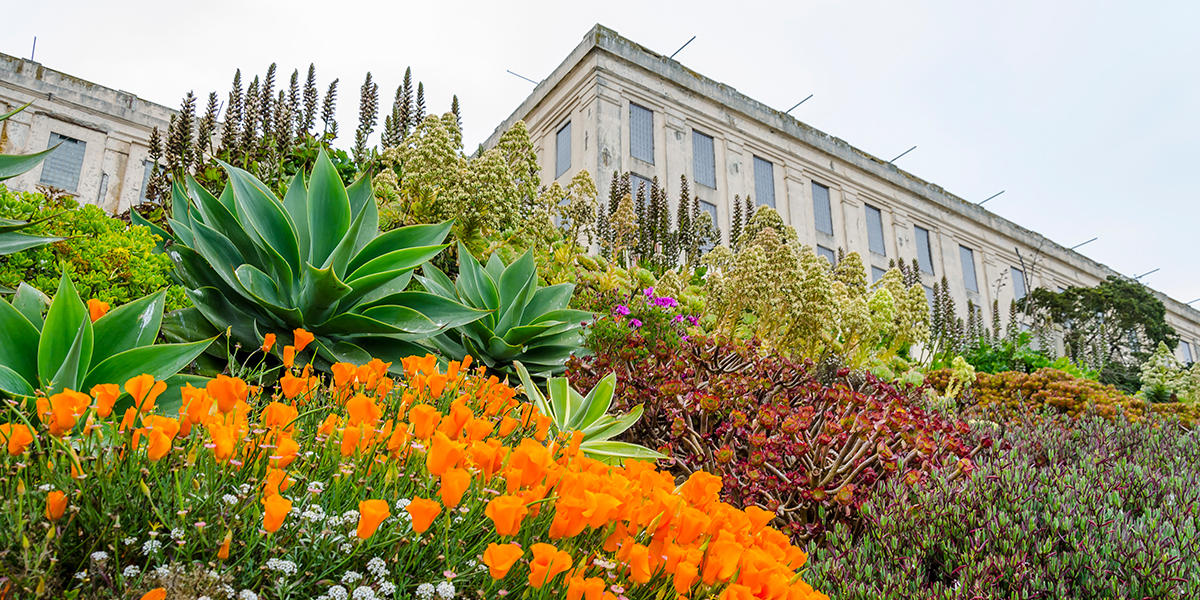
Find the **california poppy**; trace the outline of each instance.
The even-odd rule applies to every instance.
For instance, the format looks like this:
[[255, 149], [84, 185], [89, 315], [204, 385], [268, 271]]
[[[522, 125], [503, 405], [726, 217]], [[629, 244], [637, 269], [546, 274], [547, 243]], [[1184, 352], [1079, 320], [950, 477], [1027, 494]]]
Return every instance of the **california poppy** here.
[[490, 575], [497, 580], [505, 577], [517, 560], [524, 556], [524, 550], [515, 543], [503, 544], [490, 543], [482, 555], [483, 562], [489, 569]]
[[584, 578], [581, 576], [575, 576], [570, 578], [567, 589], [566, 600], [602, 600], [605, 586], [604, 580], [597, 577]]
[[680, 562], [675, 569], [673, 577], [673, 587], [677, 594], [687, 594], [698, 577], [698, 568], [694, 563], [688, 562]]
[[143, 595], [140, 600], [165, 600], [167, 593], [165, 588], [159, 587], [151, 590]]
[[408, 417], [413, 426], [413, 432], [416, 437], [420, 439], [429, 439], [442, 416], [434, 407], [426, 404], [420, 404], [413, 407], [410, 411]]
[[276, 334], [272, 333], [269, 333], [264, 336], [263, 344], [261, 348], [263, 352], [269, 352], [273, 346], [276, 340]]
[[172, 446], [172, 439], [163, 432], [158, 430], [154, 430], [149, 433], [148, 438], [147, 456], [151, 462], [156, 462], [164, 457], [170, 450]]
[[218, 551], [218, 559], [223, 561], [228, 559], [229, 557], [232, 538], [232, 530], [226, 532], [226, 534]]
[[289, 369], [293, 368], [295, 360], [296, 348], [292, 345], [286, 345], [283, 350], [282, 362], [285, 367]]
[[125, 391], [133, 397], [133, 405], [140, 413], [149, 413], [153, 411], [157, 397], [166, 390], [167, 384], [163, 381], [156, 381], [151, 374], [142, 374], [126, 381], [124, 385]]
[[637, 583], [644, 584], [649, 582], [652, 576], [649, 559], [649, 549], [644, 545], [636, 543], [629, 547], [628, 553], [626, 559], [629, 564], [629, 575], [631, 580]]
[[502, 536], [513, 536], [518, 534], [522, 520], [528, 513], [528, 508], [522, 498], [511, 495], [500, 495], [488, 502], [485, 508], [485, 515], [491, 519], [495, 525], [498, 534]]
[[263, 499], [264, 510], [263, 523], [263, 527], [268, 533], [273, 533], [281, 527], [292, 505], [291, 501], [277, 494], [272, 494]]
[[355, 394], [346, 404], [346, 408], [349, 416], [348, 423], [352, 425], [363, 423], [369, 424], [373, 426], [378, 423], [383, 413], [382, 409], [370, 398], [362, 394]]
[[437, 432], [434, 436], [428, 453], [426, 457], [426, 465], [429, 473], [435, 476], [440, 476], [448, 470], [456, 466], [463, 457], [466, 445], [462, 443], [453, 441], [441, 432]]
[[302, 328], [298, 328], [293, 331], [294, 336], [293, 341], [295, 347], [295, 351], [299, 352], [303, 351], [305, 347], [315, 339], [315, 336], [311, 333]]
[[299, 444], [293, 439], [286, 435], [281, 435], [276, 438], [275, 448], [272, 452], [270, 458], [270, 463], [272, 467], [281, 468], [287, 468], [296, 458], [300, 448]]
[[442, 474], [441, 479], [440, 493], [443, 505], [448, 508], [454, 508], [458, 506], [465, 492], [469, 488], [471, 481], [471, 474], [465, 469], [455, 467], [447, 470]]
[[239, 402], [245, 402], [248, 396], [249, 388], [246, 382], [239, 378], [235, 378], [224, 375], [219, 375], [214, 379], [210, 380], [206, 386], [206, 391], [217, 403], [218, 410], [222, 413], [229, 413], [233, 411]]
[[99, 417], [106, 418], [111, 415], [114, 406], [121, 393], [119, 386], [113, 383], [97, 384], [91, 388], [91, 396], [96, 399], [96, 412]]
[[33, 443], [34, 437], [29, 427], [23, 424], [5, 423], [0, 425], [0, 440], [3, 440], [7, 445], [7, 451], [12, 456], [16, 456], [24, 453], [29, 444]]
[[62, 518], [68, 505], [68, 499], [65, 493], [61, 491], [55, 490], [47, 493], [45, 508], [45, 515], [48, 520], [53, 521], [57, 521]]
[[357, 528], [357, 536], [361, 539], [365, 540], [371, 537], [375, 532], [380, 524], [390, 515], [390, 510], [386, 501], [377, 499], [370, 499], [359, 502], [359, 512], [360, 516]]
[[108, 313], [110, 309], [110, 305], [108, 303], [95, 299], [89, 299], [87, 302], [87, 306], [89, 313], [90, 320], [93, 322], [97, 321]]
[[528, 581], [531, 587], [540, 588], [559, 574], [565, 572], [571, 567], [572, 561], [571, 555], [567, 552], [559, 550], [552, 544], [538, 543], [531, 546], [531, 550], [533, 554], [533, 559], [530, 563], [530, 571]]
[[435, 501], [415, 496], [405, 508], [411, 517], [414, 531], [419, 534], [424, 532], [429, 529], [434, 519], [441, 513], [442, 507]]

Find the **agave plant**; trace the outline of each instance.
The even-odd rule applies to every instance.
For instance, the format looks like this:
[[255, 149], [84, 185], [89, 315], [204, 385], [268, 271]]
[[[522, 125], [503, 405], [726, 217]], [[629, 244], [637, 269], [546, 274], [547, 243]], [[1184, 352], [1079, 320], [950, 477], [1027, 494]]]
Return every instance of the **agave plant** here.
[[506, 267], [496, 253], [491, 256], [486, 267], [481, 266], [463, 245], [459, 243], [459, 274], [454, 282], [433, 265], [426, 265], [423, 270], [425, 276], [417, 278], [427, 289], [451, 301], [458, 301], [475, 308], [488, 311], [484, 318], [452, 329], [431, 338], [430, 343], [442, 353], [453, 356], [473, 355], [490, 367], [503, 372], [510, 372], [514, 362], [519, 360], [536, 376], [542, 378], [562, 372], [570, 355], [582, 347], [582, 324], [594, 317], [591, 313], [567, 308], [575, 287], [566, 283], [540, 288], [536, 268], [531, 250]]
[[[19, 233], [20, 230], [39, 223], [0, 218], [0, 256], [9, 254], [63, 239], [58, 237], [33, 236]], [[0, 154], [0, 182], [15, 177], [33, 168], [48, 156], [57, 146], [36, 153], [27, 155], [8, 155]], [[0, 124], [30, 105], [26, 104], [0, 116]], [[0, 292], [10, 292], [12, 291], [0, 286]]]
[[172, 317], [175, 329], [204, 329], [206, 323], [229, 334], [244, 347], [256, 347], [267, 332], [287, 340], [293, 330], [300, 327], [314, 334], [320, 365], [338, 361], [365, 362], [373, 357], [392, 362], [398, 371], [401, 357], [426, 351], [414, 342], [479, 319], [487, 313], [429, 292], [407, 290], [414, 270], [438, 254], [453, 223], [409, 226], [379, 234], [377, 209], [369, 178], [364, 177], [346, 188], [327, 154], [321, 151], [308, 182], [297, 172], [282, 200], [250, 173], [222, 162], [230, 180], [218, 198], [191, 179], [173, 185], [172, 244], [165, 247], [194, 306]]
[[608, 414], [615, 393], [616, 373], [610, 373], [599, 381], [585, 396], [571, 387], [566, 377], [550, 378], [547, 383], [548, 401], [534, 382], [528, 370], [518, 361], [514, 365], [519, 376], [526, 396], [542, 413], [552, 418], [552, 432], [556, 434], [577, 431], [583, 433], [580, 448], [587, 456], [608, 462], [617, 462], [627, 459], [656, 460], [666, 457], [641, 445], [611, 440], [636, 424], [643, 414], [642, 405], [638, 405], [625, 415], [615, 416]]
[[68, 276], [64, 275], [44, 317], [42, 312], [48, 301], [40, 292], [23, 283], [10, 302], [0, 301], [0, 330], [4, 335], [4, 343], [0, 344], [0, 392], [16, 397], [31, 397], [38, 391], [52, 394], [66, 389], [87, 390], [99, 383], [122, 383], [130, 378], [147, 373], [160, 380], [174, 376], [207, 348], [212, 339], [180, 344], [155, 344], [163, 315], [165, 291], [161, 291], [113, 309], [94, 321], [88, 307], [80, 298]]

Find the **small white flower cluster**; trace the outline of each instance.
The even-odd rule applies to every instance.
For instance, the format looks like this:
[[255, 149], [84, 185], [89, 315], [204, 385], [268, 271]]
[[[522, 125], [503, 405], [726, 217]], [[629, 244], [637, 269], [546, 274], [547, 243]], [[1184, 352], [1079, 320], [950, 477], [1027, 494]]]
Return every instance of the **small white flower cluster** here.
[[448, 600], [453, 599], [456, 593], [456, 589], [453, 583], [449, 581], [440, 582], [436, 587], [437, 595], [444, 600]]
[[240, 600], [258, 600], [257, 594], [252, 591], [248, 589], [244, 589], [239, 592], [237, 599]]
[[141, 573], [141, 569], [135, 565], [128, 565], [122, 572], [122, 576], [125, 578], [135, 578]]
[[135, 537], [127, 537], [123, 539], [123, 543], [125, 546], [129, 546], [135, 544], [137, 540], [136, 539]]
[[434, 585], [430, 583], [422, 583], [417, 588], [415, 593], [418, 598], [422, 600], [430, 600], [433, 598], [435, 591]]
[[309, 507], [301, 514], [301, 518], [306, 521], [317, 522], [325, 519], [326, 515], [322, 507], [314, 504]]
[[376, 596], [374, 591], [372, 588], [365, 586], [361, 586], [354, 589], [351, 596], [353, 600], [376, 600]]
[[286, 576], [296, 575], [297, 571], [297, 566], [294, 562], [287, 560], [272, 558], [266, 562], [266, 568], [270, 570], [279, 572]]
[[347, 600], [348, 596], [347, 590], [343, 587], [339, 585], [333, 585], [327, 592], [328, 600]]
[[411, 500], [407, 498], [401, 498], [396, 501], [394, 506], [398, 515], [401, 514], [407, 514], [406, 508], [411, 502]]
[[142, 546], [142, 550], [143, 554], [148, 555], [159, 551], [162, 547], [162, 543], [156, 540], [152, 539], [146, 541]]
[[382, 582], [379, 586], [379, 592], [382, 597], [389, 597], [394, 595], [396, 591], [396, 586], [389, 582]]
[[222, 501], [229, 505], [233, 505], [238, 503], [239, 499], [235, 495], [229, 494], [224, 494], [222, 497]]
[[184, 536], [184, 530], [178, 527], [171, 529], [170, 533], [170, 537], [175, 540], [182, 540]]
[[108, 559], [109, 557], [108, 553], [104, 551], [96, 551], [90, 555], [91, 560], [96, 562], [100, 562]]
[[339, 551], [345, 554], [349, 554], [353, 549], [353, 545], [348, 542], [339, 545]]
[[349, 510], [342, 514], [341, 519], [341, 524], [357, 524], [360, 516], [358, 510]]
[[86, 578], [87, 574], [86, 571], [80, 571], [76, 573], [72, 576], [76, 579], [82, 580]]
[[362, 575], [355, 571], [347, 571], [340, 580], [344, 584], [350, 585], [355, 583], [362, 579]]
[[376, 580], [383, 580], [387, 575], [387, 567], [385, 561], [378, 557], [373, 557], [367, 563], [367, 570]]

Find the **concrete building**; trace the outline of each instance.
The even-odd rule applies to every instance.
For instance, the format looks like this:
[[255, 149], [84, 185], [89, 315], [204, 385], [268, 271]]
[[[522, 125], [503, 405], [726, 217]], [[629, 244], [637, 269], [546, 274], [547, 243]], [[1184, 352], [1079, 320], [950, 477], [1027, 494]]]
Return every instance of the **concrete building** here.
[[[492, 147], [502, 133], [520, 119], [528, 126], [541, 163], [543, 181], [567, 182], [580, 168], [590, 171], [605, 198], [613, 171], [660, 179], [675, 195], [682, 174], [727, 237], [734, 195], [773, 206], [804, 242], [830, 258], [838, 248], [860, 253], [876, 280], [891, 260], [918, 261], [926, 289], [945, 276], [962, 311], [968, 300], [987, 308], [995, 298], [1004, 306], [1030, 289], [1094, 285], [1117, 272], [816, 129], [597, 25], [495, 132], [483, 146]], [[1190, 363], [1200, 350], [1200, 311], [1156, 292], [1167, 308], [1167, 320], [1183, 337], [1176, 354]]]
[[12, 189], [31, 191], [39, 185], [48, 185], [70, 192], [82, 203], [96, 204], [111, 213], [121, 212], [143, 200], [150, 169], [148, 141], [154, 126], [165, 134], [173, 110], [139, 98], [131, 93], [104, 87], [45, 67], [37, 62], [0, 54], [0, 115], [32, 101], [32, 105], [0, 125], [0, 153], [29, 154], [60, 143], [59, 148], [32, 170], [4, 183]]

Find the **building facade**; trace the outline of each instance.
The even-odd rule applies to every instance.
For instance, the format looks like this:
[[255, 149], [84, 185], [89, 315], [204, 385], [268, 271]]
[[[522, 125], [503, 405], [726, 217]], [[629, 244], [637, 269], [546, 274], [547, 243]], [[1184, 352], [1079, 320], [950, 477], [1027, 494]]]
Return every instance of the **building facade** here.
[[[881, 276], [893, 259], [918, 263], [927, 291], [945, 276], [961, 311], [969, 301], [986, 308], [996, 299], [1003, 306], [1038, 286], [1052, 289], [1095, 285], [1117, 272], [801, 122], [597, 25], [493, 134], [483, 147], [496, 145], [500, 135], [520, 119], [527, 124], [540, 161], [543, 181], [567, 182], [582, 168], [593, 174], [602, 197], [607, 197], [612, 172], [630, 172], [636, 181], [656, 178], [675, 191], [682, 174], [727, 239], [735, 195], [771, 206], [798, 232], [801, 241], [832, 260], [838, 248], [861, 254], [873, 280]], [[1176, 356], [1190, 363], [1200, 349], [1200, 311], [1155, 291], [1166, 307], [1168, 322], [1182, 335]]]
[[82, 203], [96, 204], [110, 213], [118, 213], [143, 200], [151, 166], [148, 141], [155, 126], [164, 134], [174, 111], [126, 92], [108, 88], [47, 68], [37, 62], [0, 54], [0, 115], [32, 101], [29, 107], [0, 124], [0, 153], [27, 155], [58, 144], [58, 149], [32, 170], [4, 183], [12, 189], [32, 191], [39, 185], [48, 185], [71, 193]]

